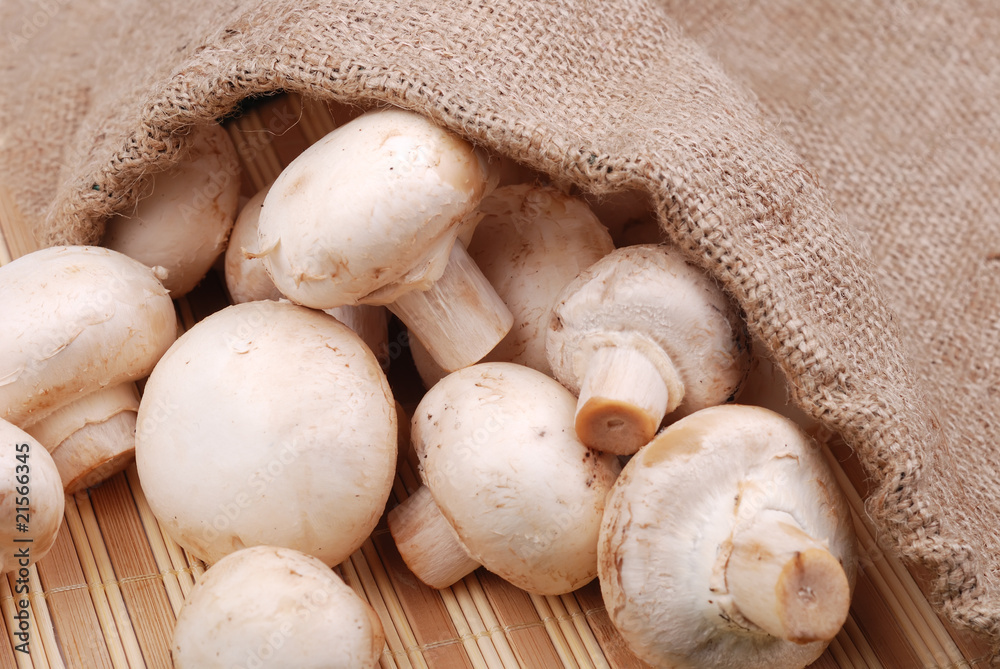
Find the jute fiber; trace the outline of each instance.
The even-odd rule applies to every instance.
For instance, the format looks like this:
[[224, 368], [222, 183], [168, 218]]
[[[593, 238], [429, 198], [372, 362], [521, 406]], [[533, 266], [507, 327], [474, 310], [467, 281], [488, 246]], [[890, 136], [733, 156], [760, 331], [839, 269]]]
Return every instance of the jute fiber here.
[[[997, 249], [996, 162], [996, 54], [990, 52], [996, 10], [953, 3], [925, 11], [905, 2], [899, 30], [877, 30], [870, 19], [896, 5], [849, 2], [825, 9], [788, 2], [614, 2], [440, 0], [384, 1], [99, 0], [91, 2], [6, 0], [0, 7], [0, 176], [44, 244], [97, 242], [106, 216], [129, 209], [151, 175], [175, 161], [187, 127], [223, 118], [248, 96], [282, 90], [343, 101], [382, 101], [417, 111], [481, 144], [596, 193], [636, 187], [652, 194], [668, 237], [720, 282], [743, 307], [750, 328], [793, 381], [795, 403], [847, 439], [874, 481], [869, 507], [887, 546], [930, 567], [942, 608], [955, 619], [1000, 639], [1000, 594], [997, 590], [997, 411], [1000, 398], [996, 337], [1000, 324], [1000, 263], [990, 254]], [[797, 98], [815, 87], [824, 92], [812, 106]]]
[[905, 448], [923, 461], [919, 487], [910, 500], [928, 510], [931, 522], [919, 528], [906, 554], [934, 555], [932, 533], [959, 552], [942, 564], [942, 606], [954, 617], [997, 638], [1000, 613], [1000, 303], [1000, 53], [1000, 4], [984, 1], [925, 3], [901, 0], [800, 3], [789, 0], [665, 0], [667, 11], [736, 79], [753, 89], [775, 134], [793, 146], [819, 180], [843, 221], [862, 235], [896, 319], [909, 371], [918, 377], [931, 419], [940, 426], [942, 440], [905, 444]]

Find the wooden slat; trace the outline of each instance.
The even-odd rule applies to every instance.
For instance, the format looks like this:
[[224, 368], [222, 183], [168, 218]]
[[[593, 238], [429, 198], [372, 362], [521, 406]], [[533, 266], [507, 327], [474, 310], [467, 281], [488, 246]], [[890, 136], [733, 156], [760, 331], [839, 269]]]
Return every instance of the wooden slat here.
[[[69, 525], [65, 522], [57, 537], [56, 542], [46, 557], [38, 563], [39, 574], [50, 608], [53, 624], [64, 652], [68, 657], [79, 658], [96, 669], [127, 666], [112, 662], [113, 646], [118, 650], [120, 646], [113, 624], [101, 624], [113, 620], [103, 590], [98, 586], [91, 592]], [[75, 510], [71, 497], [67, 502], [67, 507]], [[91, 634], [92, 629], [101, 629], [102, 635]], [[97, 602], [102, 604], [99, 610]]]
[[635, 655], [615, 629], [608, 616], [600, 591], [599, 583], [595, 580], [575, 592], [574, 595], [587, 618], [588, 623], [599, 643], [603, 653], [610, 665], [618, 669], [648, 669], [648, 665]]
[[[19, 619], [15, 618], [18, 614], [19, 607], [13, 596], [14, 591], [6, 577], [0, 577], [0, 606], [4, 620], [6, 635], [9, 642], [8, 648], [14, 657], [15, 665], [20, 669], [48, 669], [46, 664], [42, 663], [42, 657], [35, 657], [33, 653], [26, 653], [16, 650], [23, 642], [14, 636], [21, 632]], [[29, 613], [29, 635], [31, 625]], [[29, 638], [29, 650], [33, 650], [30, 643]]]
[[4, 251], [0, 256], [0, 265], [38, 249], [38, 244], [10, 192], [6, 187], [0, 186], [0, 233], [4, 240]]
[[[40, 644], [42, 652], [37, 654], [40, 661], [43, 656], [50, 669], [64, 669], [64, 664], [56, 640], [51, 616], [46, 598], [37, 571], [37, 565], [30, 567], [29, 584], [29, 598], [35, 623], [32, 630], [34, 634], [35, 644]], [[35, 648], [31, 652], [36, 653]]]
[[160, 575], [123, 472], [111, 478], [92, 490], [90, 495], [110, 561], [113, 568], [146, 664], [152, 667], [170, 667], [169, 647], [175, 620], [164, 584]]

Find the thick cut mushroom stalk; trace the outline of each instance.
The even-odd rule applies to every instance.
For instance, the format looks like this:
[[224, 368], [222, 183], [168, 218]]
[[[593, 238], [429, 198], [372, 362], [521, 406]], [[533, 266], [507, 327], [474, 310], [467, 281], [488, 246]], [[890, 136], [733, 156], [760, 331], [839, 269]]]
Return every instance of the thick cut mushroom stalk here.
[[619, 454], [633, 454], [653, 437], [667, 413], [679, 417], [706, 407], [732, 400], [749, 368], [748, 336], [742, 319], [731, 301], [709, 277], [685, 261], [679, 252], [660, 246], [633, 246], [617, 250], [598, 261], [566, 286], [553, 309], [546, 341], [548, 359], [556, 378], [579, 396], [575, 425], [582, 442], [598, 449]]
[[[511, 331], [482, 361], [512, 362], [530, 367], [550, 376], [551, 372], [545, 353], [545, 336], [553, 303], [562, 288], [584, 269], [612, 251], [614, 247], [608, 232], [583, 201], [569, 196], [552, 187], [523, 184], [499, 188], [483, 200], [479, 209], [483, 215], [467, 251], [515, 317]], [[418, 371], [428, 388], [446, 374], [435, 364], [418, 340], [413, 340], [411, 348]]]
[[318, 309], [358, 304], [387, 305], [427, 347], [436, 360], [449, 371], [477, 362], [509, 331], [513, 317], [457, 239], [467, 239], [479, 218], [476, 207], [496, 183], [485, 158], [467, 143], [418, 115], [396, 109], [368, 113], [337, 129], [305, 151], [282, 172], [265, 198], [259, 221], [260, 253], [277, 288], [293, 302]]
[[175, 669], [229, 669], [233, 667], [316, 669], [369, 669], [376, 667], [384, 646], [383, 628], [373, 609], [320, 560], [291, 549], [258, 545], [232, 553], [207, 570], [192, 590], [179, 614], [173, 636], [172, 652]]
[[51, 247], [22, 257], [0, 269], [0, 339], [0, 416], [34, 435], [52, 454], [68, 492], [94, 484], [127, 466], [134, 450], [134, 429], [138, 404], [133, 382], [147, 375], [176, 337], [177, 327], [173, 303], [151, 269], [119, 253], [98, 247]]
[[125, 254], [151, 267], [158, 267], [163, 284], [175, 299], [191, 291], [208, 272], [216, 259], [223, 251], [237, 211], [240, 185], [240, 165], [236, 150], [224, 129], [217, 125], [194, 127], [186, 138], [186, 146], [178, 163], [170, 169], [153, 177], [151, 191], [139, 201], [131, 213], [115, 216], [107, 221], [102, 245]]
[[387, 500], [396, 464], [396, 411], [388, 383], [373, 354], [356, 334], [328, 315], [286, 302], [260, 301], [228, 307], [196, 324], [166, 353], [146, 383], [140, 408], [136, 439], [136, 464], [149, 504], [165, 529], [177, 542], [210, 563], [239, 548], [254, 545], [281, 545], [314, 555], [332, 566], [349, 556], [375, 528]]
[[818, 657], [846, 620], [856, 569], [856, 548], [849, 509], [816, 444], [790, 420], [763, 408], [727, 404], [702, 410], [670, 425], [628, 462], [609, 497], [600, 535], [600, 576], [603, 597], [612, 621], [639, 656], [656, 667], [778, 669], [806, 666]]
[[[269, 188], [264, 188], [248, 201], [240, 213], [233, 227], [225, 257], [225, 281], [234, 304], [262, 300], [279, 300], [284, 298], [267, 273], [258, 252], [258, 224], [261, 206]], [[388, 318], [384, 307], [369, 305], [339, 307], [325, 310], [359, 335], [380, 361], [384, 369], [388, 367]]]
[[587, 449], [576, 437], [572, 426], [574, 399], [559, 383], [532, 369], [508, 363], [484, 363], [455, 372], [436, 384], [425, 396], [415, 411], [410, 431], [425, 485], [389, 514], [388, 525], [401, 555], [414, 574], [430, 587], [446, 588], [481, 565], [522, 589], [537, 594], [564, 594], [585, 584], [596, 576], [596, 542], [606, 495], [620, 469], [616, 458]]
[[4, 420], [0, 420], [0, 573], [26, 568], [46, 555], [55, 541], [63, 518], [65, 499], [61, 479], [55, 463], [46, 449], [30, 435]]

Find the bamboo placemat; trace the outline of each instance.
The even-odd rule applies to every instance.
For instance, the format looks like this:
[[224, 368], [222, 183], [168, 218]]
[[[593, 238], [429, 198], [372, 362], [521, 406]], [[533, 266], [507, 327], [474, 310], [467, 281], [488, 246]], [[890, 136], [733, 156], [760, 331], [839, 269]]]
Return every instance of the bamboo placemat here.
[[[65, 521], [53, 551], [30, 570], [30, 653], [17, 652], [13, 574], [0, 579], [0, 604], [9, 642], [0, 644], [0, 667], [76, 669], [170, 667], [169, 644], [176, 615], [205, 565], [174, 543], [161, 529], [145, 500], [134, 466], [101, 485], [67, 498]], [[596, 581], [568, 596], [542, 597], [526, 594], [481, 569], [449, 589], [434, 592], [418, 582], [403, 565], [383, 520], [362, 548], [336, 569], [348, 584], [375, 608], [385, 629], [387, 644], [379, 662], [382, 668], [630, 668], [646, 666], [634, 657], [611, 626]], [[865, 477], [847, 448], [833, 439], [828, 455], [843, 487], [848, 491], [861, 546], [861, 567], [848, 623], [813, 667], [829, 668], [878, 667], [905, 669], [986, 666], [986, 645], [952, 629], [937, 616], [922, 593], [919, 577], [879, 548], [864, 509]], [[270, 182], [289, 161], [339, 123], [340, 109], [288, 95], [246, 104], [226, 125], [244, 163], [242, 191], [247, 198]], [[218, 267], [194, 292], [176, 304], [185, 329], [229, 303]], [[8, 195], [0, 189], [0, 265], [34, 249], [35, 243]], [[411, 411], [420, 393], [402, 337], [391, 347], [390, 379], [400, 402]], [[405, 499], [419, 485], [412, 450], [401, 457], [388, 508]]]

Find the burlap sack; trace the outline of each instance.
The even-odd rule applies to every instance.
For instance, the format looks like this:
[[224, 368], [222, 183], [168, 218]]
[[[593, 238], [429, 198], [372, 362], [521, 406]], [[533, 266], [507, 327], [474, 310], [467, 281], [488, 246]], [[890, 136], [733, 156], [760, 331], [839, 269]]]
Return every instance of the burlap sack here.
[[[652, 193], [667, 236], [736, 297], [752, 329], [793, 382], [795, 403], [846, 438], [875, 482], [868, 506], [888, 546], [932, 569], [940, 605], [954, 620], [1000, 639], [997, 460], [1000, 365], [996, 355], [1000, 313], [1000, 272], [996, 177], [997, 52], [991, 47], [998, 16], [991, 4], [953, 2], [926, 10], [904, 0], [810, 4], [779, 0], [629, 2], [432, 0], [410, 2], [311, 0], [157, 2], [142, 0], [8, 0], [0, 6], [0, 176], [44, 243], [97, 241], [104, 216], [128, 208], [148, 175], [169, 165], [186, 126], [223, 117], [247, 96], [281, 89], [341, 100], [384, 101], [416, 110], [482, 144], [597, 193], [633, 186]], [[675, 19], [714, 51], [714, 58], [681, 30]]]

